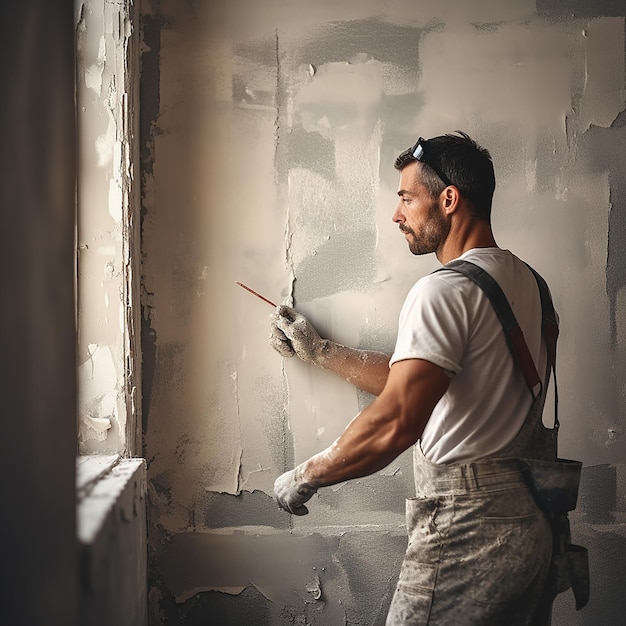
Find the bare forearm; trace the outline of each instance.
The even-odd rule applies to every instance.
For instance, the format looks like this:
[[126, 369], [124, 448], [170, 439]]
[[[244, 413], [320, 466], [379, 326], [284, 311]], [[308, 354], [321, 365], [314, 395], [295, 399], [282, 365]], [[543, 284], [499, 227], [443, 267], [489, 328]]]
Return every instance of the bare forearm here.
[[443, 369], [427, 361], [412, 359], [395, 363], [392, 367], [385, 387], [373, 403], [353, 419], [344, 432], [330, 447], [277, 478], [274, 487], [274, 496], [280, 507], [294, 515], [303, 515], [309, 512], [304, 504], [322, 487], [371, 474], [383, 468], [420, 437], [434, 407], [449, 386], [449, 378]]
[[302, 473], [311, 481], [321, 487], [369, 475], [384, 468], [395, 458], [418, 439], [420, 432], [414, 430], [411, 434], [400, 432], [397, 420], [380, 414], [374, 405], [366, 409], [354, 419], [341, 436], [327, 449], [315, 455], [303, 464]]
[[320, 487], [371, 474], [385, 467], [395, 458], [419, 439], [434, 407], [449, 386], [449, 379], [444, 370], [425, 361], [412, 360], [400, 362], [394, 365], [386, 387], [373, 403], [353, 419], [338, 439], [328, 448], [302, 464], [302, 474], [310, 481]]
[[361, 350], [342, 345], [325, 339], [322, 349], [315, 360], [316, 365], [339, 376], [357, 387], [374, 395], [379, 395], [386, 384], [389, 373], [389, 365], [390, 355], [381, 352]]

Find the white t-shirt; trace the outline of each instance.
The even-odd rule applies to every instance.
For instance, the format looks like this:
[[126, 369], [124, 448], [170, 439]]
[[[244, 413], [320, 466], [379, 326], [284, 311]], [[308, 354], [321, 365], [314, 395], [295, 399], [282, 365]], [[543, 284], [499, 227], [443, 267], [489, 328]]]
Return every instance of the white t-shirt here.
[[[506, 342], [502, 328], [490, 302], [479, 287], [458, 272], [444, 271], [425, 276], [417, 282], [408, 294], [400, 314], [398, 336], [390, 364], [407, 359], [425, 359], [445, 369], [451, 377], [449, 388], [436, 406], [421, 436], [421, 448], [426, 457], [434, 463], [449, 463], [470, 462], [495, 453], [510, 443], [519, 431], [530, 408], [531, 397], [521, 372], [514, 363]], [[523, 262], [509, 251], [496, 248], [478, 248], [467, 251], [459, 258], [479, 265], [497, 281], [507, 298], [522, 330], [530, 352], [541, 378], [545, 379], [547, 358], [546, 346], [541, 335], [541, 305], [538, 287], [532, 273]]]

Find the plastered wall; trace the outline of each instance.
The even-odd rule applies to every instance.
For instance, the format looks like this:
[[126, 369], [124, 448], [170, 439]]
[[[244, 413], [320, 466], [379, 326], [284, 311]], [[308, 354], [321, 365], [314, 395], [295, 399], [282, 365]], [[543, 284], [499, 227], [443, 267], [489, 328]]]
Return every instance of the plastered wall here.
[[592, 549], [592, 602], [576, 615], [571, 597], [560, 597], [555, 608], [555, 624], [607, 623], [624, 612], [610, 555], [625, 553], [622, 520], [625, 507], [623, 414], [626, 341], [623, 245], [626, 227], [625, 7], [618, 2], [494, 1], [286, 2], [142, 1], [141, 105], [143, 370], [145, 455], [148, 461], [152, 623], [206, 623], [209, 616], [225, 624], [383, 624], [405, 545], [403, 507], [413, 482], [406, 453], [376, 476], [322, 490], [305, 518], [292, 518], [278, 511], [270, 496], [275, 476], [330, 444], [370, 398], [324, 372], [279, 357], [267, 344], [269, 306], [234, 285], [242, 281], [274, 301], [290, 303], [310, 317], [322, 334], [346, 344], [392, 351], [399, 308], [413, 281], [436, 267], [435, 257], [412, 257], [391, 219], [398, 179], [392, 160], [418, 137], [463, 129], [491, 150], [498, 180], [493, 219], [497, 242], [532, 263], [549, 281], [562, 322], [559, 361], [561, 456], [582, 459], [586, 464], [579, 509], [573, 516], [575, 538]]

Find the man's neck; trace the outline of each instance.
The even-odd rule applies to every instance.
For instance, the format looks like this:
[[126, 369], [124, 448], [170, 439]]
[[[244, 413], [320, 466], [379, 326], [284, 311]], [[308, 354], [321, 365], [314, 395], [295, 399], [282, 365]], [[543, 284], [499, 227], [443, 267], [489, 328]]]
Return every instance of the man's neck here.
[[493, 234], [490, 224], [483, 220], [474, 220], [464, 228], [452, 227], [450, 232], [443, 245], [436, 253], [437, 259], [444, 265], [450, 261], [459, 257], [469, 250], [476, 248], [498, 247]]

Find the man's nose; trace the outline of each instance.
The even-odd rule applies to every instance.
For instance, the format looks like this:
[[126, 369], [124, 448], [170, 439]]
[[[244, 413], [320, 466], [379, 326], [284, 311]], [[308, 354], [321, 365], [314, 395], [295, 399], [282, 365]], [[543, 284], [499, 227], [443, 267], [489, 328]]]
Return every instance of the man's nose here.
[[404, 222], [405, 220], [404, 216], [401, 210], [401, 203], [400, 200], [397, 204], [391, 219], [392, 219], [393, 222], [398, 223]]

